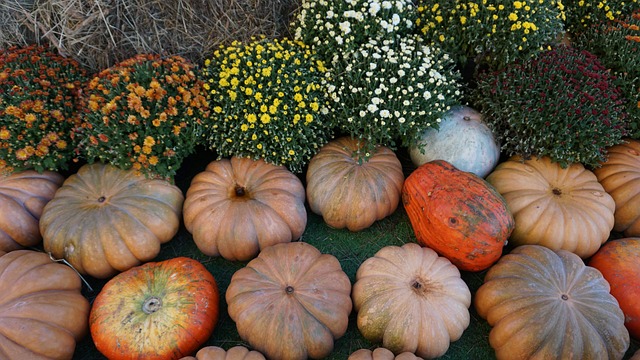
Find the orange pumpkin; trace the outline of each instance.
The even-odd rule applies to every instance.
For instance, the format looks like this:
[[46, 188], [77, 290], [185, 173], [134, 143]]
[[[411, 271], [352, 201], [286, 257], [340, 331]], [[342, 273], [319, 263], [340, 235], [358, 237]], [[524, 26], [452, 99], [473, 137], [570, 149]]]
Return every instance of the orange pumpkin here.
[[106, 283], [94, 301], [89, 318], [90, 330], [96, 348], [110, 360], [131, 360], [135, 359], [158, 360], [178, 359], [193, 353], [209, 339], [217, 322], [219, 307], [219, 295], [216, 281], [209, 271], [197, 260], [184, 257], [178, 257], [158, 262], [150, 262], [130, 269], [117, 275]]
[[30, 250], [16, 250], [0, 256], [0, 360], [21, 360], [72, 359], [77, 343], [87, 334], [90, 305], [87, 299], [81, 294], [82, 284], [81, 279], [70, 267], [53, 261], [47, 254]]
[[640, 340], [640, 238], [625, 238], [609, 241], [602, 246], [590, 259], [588, 265], [597, 268], [609, 283], [611, 287], [611, 293], [617, 300], [625, 316], [625, 325], [633, 337]]
[[245, 261], [253, 258], [265, 247], [279, 243], [288, 242], [299, 239], [306, 227], [307, 215], [305, 205], [305, 191], [300, 179], [283, 166], [277, 166], [261, 160], [254, 160], [247, 158], [234, 157], [210, 162], [205, 170], [194, 177], [187, 191], [183, 209], [185, 227], [192, 235], [197, 246], [204, 254], [212, 256], [221, 256], [226, 259]]
[[615, 221], [613, 230], [622, 233], [628, 237], [640, 236], [640, 141], [636, 140], [628, 139], [627, 142], [613, 146], [607, 149], [607, 155], [608, 159], [603, 163], [601, 167], [594, 169], [594, 173], [606, 192], [611, 195], [615, 202], [615, 208], [614, 217]]
[[40, 173], [32, 169], [7, 175], [0, 175], [0, 249], [6, 252], [39, 245], [43, 240], [39, 229], [39, 220], [44, 207], [53, 197], [56, 191], [63, 183], [64, 177], [57, 172], [47, 171]]
[[346, 228], [351, 231], [359, 231], [369, 227], [376, 221], [391, 215], [396, 210], [399, 203], [404, 176], [401, 163], [393, 151], [386, 147], [378, 146], [376, 152], [366, 160], [361, 159], [360, 153], [362, 146], [362, 140], [349, 137], [343, 137], [334, 140], [323, 146], [310, 161], [306, 175], [306, 189], [307, 199], [310, 209], [315, 213], [322, 216], [326, 224], [334, 228]]
[[396, 356], [394, 353], [387, 349], [383, 348], [376, 348], [375, 350], [365, 349], [360, 349], [352, 353], [348, 358], [348, 360], [423, 360], [423, 359], [410, 352], [404, 352]]
[[215, 346], [208, 346], [201, 349], [196, 353], [195, 357], [191, 356], [182, 358], [181, 360], [266, 360], [262, 354], [256, 351], [247, 349], [246, 347], [238, 345], [225, 350], [222, 348]]
[[419, 243], [432, 249], [448, 259], [461, 270], [470, 271], [479, 271], [487, 268], [497, 261], [514, 227], [514, 220], [503, 197], [486, 181], [472, 173], [459, 170], [445, 160], [435, 160], [426, 163], [414, 170], [406, 179], [402, 191], [403, 204]]

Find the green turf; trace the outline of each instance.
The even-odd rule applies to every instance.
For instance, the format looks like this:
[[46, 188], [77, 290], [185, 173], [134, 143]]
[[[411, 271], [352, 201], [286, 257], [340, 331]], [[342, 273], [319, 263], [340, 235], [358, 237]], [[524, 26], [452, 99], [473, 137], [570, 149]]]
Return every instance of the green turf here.
[[[406, 214], [401, 205], [395, 213], [360, 232], [351, 232], [345, 229], [332, 229], [323, 222], [322, 218], [308, 211], [308, 223], [301, 240], [312, 244], [322, 252], [336, 256], [353, 283], [357, 269], [364, 260], [372, 256], [381, 248], [388, 245], [399, 245], [416, 240]], [[186, 256], [201, 261], [217, 280], [221, 295], [220, 318], [212, 336], [205, 345], [214, 345], [226, 348], [240, 344], [250, 346], [240, 339], [234, 324], [227, 314], [224, 293], [234, 272], [243, 267], [245, 263], [228, 261], [223, 259], [206, 256], [197, 249], [190, 234], [182, 227], [174, 239], [164, 245], [155, 262], [179, 256]], [[489, 326], [487, 322], [479, 317], [472, 306], [470, 310], [471, 316], [471, 323], [458, 341], [452, 343], [448, 351], [441, 359], [471, 359], [475, 360], [494, 359], [494, 353], [488, 342]], [[348, 329], [345, 335], [336, 341], [334, 351], [328, 359], [346, 360], [350, 353], [360, 348], [372, 348], [376, 346], [363, 338], [356, 327], [354, 313], [352, 313]], [[204, 168], [213, 155], [204, 151], [186, 160], [185, 165], [176, 178], [176, 183], [185, 193], [192, 177]], [[77, 347], [74, 360], [99, 360], [104, 358], [95, 348], [89, 335]], [[462, 277], [469, 287], [473, 295], [482, 283], [484, 272], [473, 273], [463, 272]], [[92, 279], [88, 280], [94, 291], [84, 290], [90, 301], [96, 296], [105, 281]], [[638, 341], [633, 341], [625, 359], [628, 359], [639, 346]], [[399, 153], [407, 174], [412, 170], [404, 156]]]

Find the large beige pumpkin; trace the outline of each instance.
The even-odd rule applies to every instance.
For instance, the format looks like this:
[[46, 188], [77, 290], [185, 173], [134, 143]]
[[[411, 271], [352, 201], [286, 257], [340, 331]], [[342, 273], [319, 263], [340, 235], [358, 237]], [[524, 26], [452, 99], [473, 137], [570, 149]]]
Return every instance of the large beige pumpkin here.
[[178, 187], [164, 180], [147, 178], [132, 170], [125, 171], [113, 166], [100, 163], [83, 165], [77, 172], [66, 179], [53, 198], [43, 209], [40, 225], [45, 250], [52, 253], [54, 257], [66, 259], [78, 272], [98, 278], [106, 278], [151, 260], [159, 254], [161, 245], [171, 240], [179, 229], [184, 196]]
[[239, 335], [255, 349], [270, 359], [289, 360], [318, 359], [326, 357], [333, 350], [334, 340], [345, 334], [352, 305], [350, 296], [351, 284], [347, 275], [342, 271], [340, 263], [333, 255], [323, 254], [312, 245], [302, 242], [279, 243], [263, 249], [258, 256], [233, 274], [226, 292], [229, 316], [236, 324]]
[[351, 231], [359, 231], [369, 227], [376, 221], [391, 215], [398, 208], [404, 177], [401, 163], [393, 151], [386, 147], [378, 146], [376, 152], [365, 161], [360, 155], [362, 140], [349, 137], [341, 137], [330, 142], [322, 147], [310, 161], [306, 175], [306, 194], [310, 209], [315, 213], [322, 216], [326, 224], [334, 228], [346, 228]]
[[63, 183], [64, 177], [57, 172], [47, 171], [40, 173], [32, 169], [7, 175], [0, 175], [0, 249], [6, 252], [39, 245], [43, 240], [39, 229], [39, 221], [43, 208], [53, 197], [56, 191]]
[[504, 198], [515, 220], [515, 227], [509, 239], [511, 245], [538, 244], [554, 250], [564, 249], [585, 258], [594, 254], [609, 237], [614, 224], [615, 202], [598, 181], [594, 173], [580, 164], [574, 164], [564, 169], [557, 163], [552, 162], [548, 157], [534, 158], [524, 161], [519, 157], [515, 156], [501, 163], [485, 178]]
[[181, 360], [265, 360], [265, 357], [260, 353], [254, 350], [250, 350], [243, 346], [237, 345], [226, 350], [217, 346], [206, 346], [198, 351], [195, 356], [190, 356], [182, 358]]
[[471, 294], [469, 288], [461, 278], [459, 270], [448, 260], [429, 248], [413, 243], [407, 243], [401, 247], [395, 246], [388, 246], [381, 249], [372, 257], [364, 261], [357, 271], [352, 293], [354, 308], [357, 312], [357, 326], [364, 337], [373, 343], [381, 342], [383, 347], [395, 353], [410, 352], [424, 358], [433, 358], [443, 355], [448, 349], [451, 341], [458, 340], [471, 321], [468, 309], [471, 303]]
[[613, 230], [617, 232], [621, 232], [628, 237], [635, 237], [640, 236], [640, 141], [636, 140], [628, 139], [626, 143], [618, 144], [607, 149], [608, 160], [603, 163], [601, 167], [594, 169], [594, 173], [605, 190], [613, 197], [616, 206], [615, 211], [615, 222]]
[[616, 300], [609, 292], [609, 285], [600, 272], [594, 268], [586, 266], [581, 258], [570, 252], [563, 250], [554, 251], [539, 245], [523, 245], [504, 256], [486, 273], [484, 281], [475, 294], [474, 304], [478, 314], [492, 326], [489, 336], [489, 342], [498, 359], [569, 359], [582, 360], [621, 359], [630, 345], [629, 333], [624, 325], [624, 315]]
[[305, 191], [301, 180], [283, 166], [277, 166], [261, 160], [254, 160], [247, 158], [234, 157], [210, 162], [205, 170], [194, 177], [187, 191], [183, 209], [185, 227], [192, 235], [197, 246], [204, 254], [212, 256], [221, 256], [226, 259], [245, 261], [254, 258], [261, 249], [278, 243], [289, 242], [299, 239], [306, 227], [307, 215], [305, 205]]
[[393, 352], [387, 349], [378, 347], [374, 350], [366, 349], [360, 349], [352, 353], [348, 358], [348, 360], [423, 360], [422, 358], [418, 357], [414, 354], [409, 352], [404, 352], [396, 356]]

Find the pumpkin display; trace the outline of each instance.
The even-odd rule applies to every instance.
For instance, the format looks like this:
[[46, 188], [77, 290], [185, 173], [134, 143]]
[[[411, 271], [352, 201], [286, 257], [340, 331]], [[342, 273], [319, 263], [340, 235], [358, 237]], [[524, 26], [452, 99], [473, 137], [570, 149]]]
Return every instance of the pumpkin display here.
[[253, 160], [249, 158], [232, 157], [231, 159], [222, 159], [209, 163], [205, 170], [194, 177], [187, 191], [183, 209], [185, 227], [191, 233], [198, 248], [205, 254], [211, 256], [219, 256], [232, 261], [238, 260], [243, 261], [253, 259], [263, 248], [279, 243], [289, 242], [299, 239], [306, 227], [307, 215], [305, 205], [305, 191], [301, 180], [284, 166], [273, 165], [262, 160]]
[[38, 172], [31, 169], [7, 175], [0, 175], [0, 249], [6, 252], [38, 245], [43, 241], [39, 228], [39, 220], [44, 207], [53, 197], [57, 189], [62, 185], [64, 178], [60, 173], [50, 171]]
[[358, 231], [368, 228], [375, 222], [392, 214], [399, 205], [404, 175], [401, 163], [393, 151], [383, 146], [378, 146], [375, 153], [364, 159], [360, 151], [362, 147], [362, 140], [349, 137], [341, 137], [326, 144], [315, 154], [308, 165], [306, 176], [306, 193], [309, 206], [314, 213], [322, 216], [324, 221], [328, 226], [339, 229], [346, 228], [351, 231]]
[[403, 204], [418, 242], [422, 245], [431, 248], [448, 259], [462, 271], [481, 271], [495, 263], [502, 254], [503, 249], [514, 227], [514, 220], [503, 197], [487, 182], [473, 173], [462, 171], [444, 160], [435, 160], [424, 164], [413, 171], [406, 179], [402, 191]]
[[126, 171], [109, 164], [96, 163], [83, 165], [76, 174], [69, 176], [43, 210], [39, 225], [43, 238], [44, 249], [57, 258], [65, 258], [78, 272], [98, 278], [107, 278], [154, 258], [159, 254], [161, 245], [172, 239], [179, 229], [184, 196], [179, 188], [165, 180], [148, 178], [131, 170]]
[[243, 346], [238, 345], [230, 348], [227, 350], [217, 346], [208, 346], [201, 349], [194, 356], [185, 357], [180, 360], [266, 360], [266, 358], [260, 353], [254, 350], [250, 350]]
[[352, 291], [353, 306], [357, 313], [357, 326], [364, 337], [374, 343], [381, 343], [383, 347], [397, 354], [409, 352], [424, 358], [434, 358], [444, 354], [452, 341], [458, 340], [470, 322], [469, 306], [471, 305], [471, 294], [459, 271], [449, 260], [440, 256], [433, 250], [414, 243], [408, 243], [402, 246], [387, 246], [378, 251], [374, 256], [364, 261], [358, 269]]
[[640, 236], [640, 141], [631, 139], [627, 139], [625, 143], [620, 144], [607, 148], [607, 155], [608, 159], [599, 167], [593, 170], [594, 173], [606, 192], [612, 197], [615, 203], [614, 222], [613, 230], [622, 233], [627, 237]]
[[499, 164], [493, 172], [487, 176], [486, 180], [493, 185], [506, 201], [515, 219], [515, 227], [509, 239], [512, 245], [536, 244], [545, 246], [553, 250], [563, 249], [574, 253], [583, 258], [593, 255], [609, 237], [614, 224], [614, 216], [615, 204], [613, 199], [604, 189], [593, 172], [585, 168], [582, 164], [575, 163], [563, 169], [559, 163], [551, 161], [549, 157], [533, 158], [526, 160], [518, 156], [514, 156]]
[[352, 353], [348, 358], [348, 360], [423, 360], [423, 359], [410, 352], [404, 352], [396, 356], [393, 352], [387, 349], [383, 348], [377, 348], [373, 350], [367, 349], [360, 349]]
[[617, 301], [609, 292], [609, 284], [598, 270], [584, 264], [583, 260], [574, 253], [564, 250], [555, 251], [540, 245], [522, 245], [501, 258], [485, 275], [484, 282], [478, 289], [474, 298], [474, 305], [478, 313], [492, 327], [489, 334], [489, 342], [498, 359], [621, 359], [630, 345], [629, 334], [624, 325], [624, 315]]
[[176, 257], [164, 261], [150, 262], [134, 267], [115, 276], [106, 283], [95, 299], [89, 315], [90, 333], [97, 349], [110, 360], [131, 360], [135, 359], [162, 360], [178, 359], [196, 352], [210, 337], [218, 320], [219, 298], [217, 283], [209, 271], [199, 261], [186, 257]]
[[349, 278], [343, 271], [339, 262], [333, 255], [323, 254], [312, 245], [302, 242], [279, 243], [264, 249], [244, 267], [234, 273], [226, 292], [229, 316], [235, 322], [239, 335], [255, 349], [271, 359], [287, 360], [318, 359], [325, 357], [333, 350], [334, 340], [342, 336], [346, 332], [350, 313], [352, 309], [352, 302], [350, 297], [351, 285]]
[[438, 125], [438, 129], [432, 128], [425, 129], [421, 135], [417, 145], [409, 148], [409, 155], [412, 162], [416, 167], [434, 160], [445, 160], [460, 170], [471, 172], [480, 177], [484, 178], [495, 168], [500, 158], [500, 147], [493, 133], [484, 120], [481, 113], [470, 107], [463, 105], [453, 107], [444, 114], [441, 121]]
[[0, 360], [39, 360], [54, 359], [59, 360], [72, 359], [77, 343], [88, 333], [88, 317], [90, 306], [89, 301], [81, 294], [82, 284], [80, 277], [68, 266], [55, 262], [45, 253], [19, 249], [0, 256]]
[[625, 316], [625, 325], [629, 331], [630, 335], [636, 339], [640, 339], [640, 238], [623, 238], [621, 239], [611, 240], [604, 244], [589, 260], [588, 265], [593, 267], [599, 270], [608, 282], [611, 288], [611, 293], [617, 300]]

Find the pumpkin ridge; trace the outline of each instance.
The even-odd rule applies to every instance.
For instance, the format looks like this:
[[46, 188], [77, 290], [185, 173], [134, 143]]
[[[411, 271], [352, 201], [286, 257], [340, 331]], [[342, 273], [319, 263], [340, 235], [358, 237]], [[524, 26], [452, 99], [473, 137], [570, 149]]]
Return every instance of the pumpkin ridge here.
[[[44, 329], [58, 333], [58, 336], [51, 336], [56, 338], [56, 341], [60, 341], [67, 340], [69, 347], [76, 340], [74, 335], [67, 329], [57, 326], [49, 326], [52, 325], [39, 319], [31, 318], [16, 318], [23, 322], [33, 322], [39, 325], [30, 325], [34, 328]], [[23, 338], [16, 338], [7, 336], [7, 333], [2, 331], [5, 327], [0, 325], [0, 336], [4, 339], [9, 341], [21, 348], [28, 351], [33, 354], [44, 357], [42, 359], [49, 359], [50, 357], [43, 354], [34, 352], [32, 348], [27, 348], [28, 340]], [[6, 319], [13, 317], [6, 316], [0, 319], [0, 323]], [[61, 339], [59, 333], [66, 335], [66, 339]], [[48, 352], [56, 349], [45, 349], [45, 352]]]

